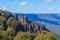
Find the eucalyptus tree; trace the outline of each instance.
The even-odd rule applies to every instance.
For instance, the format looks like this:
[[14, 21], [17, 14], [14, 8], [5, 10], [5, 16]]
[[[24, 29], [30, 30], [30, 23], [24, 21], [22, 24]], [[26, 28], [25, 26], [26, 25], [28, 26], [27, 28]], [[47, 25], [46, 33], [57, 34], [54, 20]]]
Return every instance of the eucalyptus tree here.
[[35, 40], [56, 40], [56, 37], [54, 33], [47, 31], [42, 31], [40, 35], [39, 33], [34, 39]]
[[0, 26], [4, 26], [5, 21], [6, 23], [6, 18], [2, 16], [0, 16]]
[[14, 39], [12, 40], [32, 40], [32, 36], [30, 32], [18, 32]]
[[12, 26], [8, 26], [7, 31], [6, 30], [8, 37], [7, 36], [8, 40], [13, 40], [14, 36], [15, 36], [16, 32]]
[[1, 31], [0, 34], [0, 40], [7, 40], [7, 32], [5, 31]]
[[15, 31], [18, 24], [17, 20], [15, 18], [11, 17], [10, 17], [7, 22], [7, 25], [10, 26], [14, 27]]
[[0, 26], [0, 31], [3, 31], [4, 29], [4, 27], [2, 26]]

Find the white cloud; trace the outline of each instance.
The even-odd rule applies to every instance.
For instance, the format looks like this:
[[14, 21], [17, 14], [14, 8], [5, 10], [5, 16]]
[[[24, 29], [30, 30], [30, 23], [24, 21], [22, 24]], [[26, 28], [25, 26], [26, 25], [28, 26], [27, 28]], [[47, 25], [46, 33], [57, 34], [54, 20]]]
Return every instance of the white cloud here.
[[25, 6], [29, 4], [26, 2], [20, 2], [21, 7], [22, 6]]
[[56, 10], [56, 8], [49, 7], [48, 10]]
[[53, 0], [45, 0], [45, 2], [51, 2], [55, 0]]

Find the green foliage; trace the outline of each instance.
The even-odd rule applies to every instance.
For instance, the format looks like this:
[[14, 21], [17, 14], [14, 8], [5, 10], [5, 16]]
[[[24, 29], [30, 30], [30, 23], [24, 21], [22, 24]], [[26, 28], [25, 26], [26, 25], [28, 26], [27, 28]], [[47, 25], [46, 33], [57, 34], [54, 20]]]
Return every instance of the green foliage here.
[[13, 27], [12, 26], [8, 26], [7, 31], [6, 29], [7, 33], [10, 33], [14, 35], [15, 33], [15, 31]]
[[16, 34], [15, 29], [14, 31], [13, 27], [9, 26], [8, 27], [6, 31], [0, 31], [0, 40], [13, 40], [13, 39]]
[[32, 37], [30, 32], [18, 32], [14, 39], [15, 40], [32, 40], [32, 38], [30, 37]]
[[0, 31], [3, 31], [4, 29], [4, 27], [2, 26], [0, 26]]
[[7, 36], [7, 35], [6, 31], [1, 31], [0, 34], [0, 40], [6, 40]]
[[12, 26], [17, 26], [17, 22], [18, 23], [16, 19], [12, 17], [10, 17], [7, 22], [7, 25]]
[[2, 16], [0, 16], [0, 20], [1, 22], [6, 21], [6, 18]]
[[0, 16], [0, 26], [4, 26], [5, 21], [6, 23], [6, 18], [2, 16]]
[[7, 25], [10, 26], [14, 27], [15, 31], [18, 24], [17, 20], [15, 18], [11, 17], [10, 17], [7, 22]]
[[40, 35], [39, 33], [35, 38], [34, 40], [56, 40], [55, 34], [51, 32], [46, 31], [42, 31]]
[[7, 38], [8, 40], [12, 40], [14, 37], [16, 33], [16, 31], [12, 28], [14, 27], [8, 26], [7, 31], [6, 30], [7, 34], [8, 37]]

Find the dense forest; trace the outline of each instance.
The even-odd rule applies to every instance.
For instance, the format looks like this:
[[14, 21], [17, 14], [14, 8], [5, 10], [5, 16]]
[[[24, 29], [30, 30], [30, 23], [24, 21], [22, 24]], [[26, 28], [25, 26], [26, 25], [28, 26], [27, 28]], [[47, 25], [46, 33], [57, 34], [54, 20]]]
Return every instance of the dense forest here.
[[[2, 10], [0, 10], [0, 40], [57, 40], [57, 38], [60, 38], [60, 37], [57, 37], [57, 35], [55, 33], [51, 32], [50, 30], [46, 29], [45, 25], [44, 24], [39, 24], [35, 22], [30, 22], [30, 21], [29, 22], [26, 16], [24, 16], [22, 17], [21, 15], [20, 17], [17, 18], [15, 15], [12, 15], [13, 14], [7, 11], [2, 11]], [[59, 40], [59, 39], [58, 39]]]

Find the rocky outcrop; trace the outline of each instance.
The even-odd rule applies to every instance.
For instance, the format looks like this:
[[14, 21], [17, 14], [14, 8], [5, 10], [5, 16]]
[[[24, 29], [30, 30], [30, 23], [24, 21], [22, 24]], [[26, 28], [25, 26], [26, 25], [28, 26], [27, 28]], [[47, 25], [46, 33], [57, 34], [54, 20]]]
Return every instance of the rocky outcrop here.
[[19, 24], [22, 25], [23, 25], [25, 31], [27, 32], [28, 31], [36, 33], [41, 33], [42, 30], [46, 30], [45, 25], [43, 24], [39, 24], [35, 22], [30, 22], [30, 24], [27, 18], [27, 16], [19, 16], [18, 19]]
[[[28, 31], [34, 33], [41, 33], [42, 30], [46, 30], [45, 25], [43, 24], [39, 24], [35, 22], [28, 21], [28, 20], [27, 16], [19, 16], [16, 20], [18, 21], [18, 26], [16, 26], [16, 30], [19, 31], [23, 31], [27, 32]], [[13, 16], [10, 12], [6, 11], [4, 11], [0, 10], [0, 16], [2, 16], [6, 18], [7, 20], [3, 22], [0, 21], [0, 26], [4, 26], [5, 28], [6, 29], [8, 25], [6, 23], [8, 19], [8, 18], [12, 17], [16, 18], [16, 15]], [[17, 20], [17, 19], [18, 19], [19, 20]], [[12, 24], [13, 24], [13, 23], [12, 22]], [[15, 27], [15, 24], [14, 25]], [[16, 23], [16, 25], [17, 25], [17, 24]], [[11, 26], [12, 26], [12, 25], [11, 24]]]
[[11, 13], [7, 11], [0, 10], [0, 16], [2, 16], [6, 18], [13, 17], [12, 13]]
[[27, 24], [28, 21], [26, 16], [22, 17], [21, 15], [19, 18], [18, 16], [18, 22], [22, 24]]

